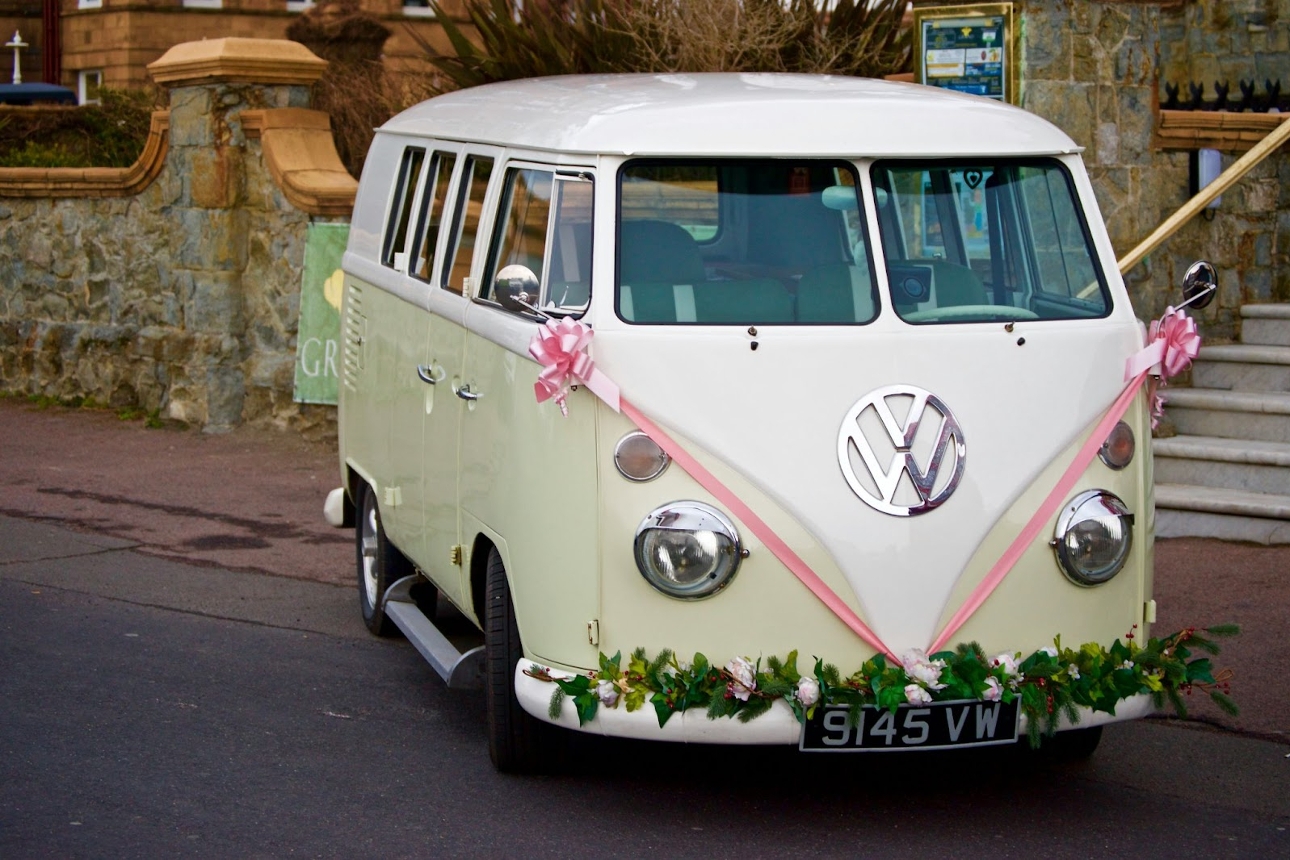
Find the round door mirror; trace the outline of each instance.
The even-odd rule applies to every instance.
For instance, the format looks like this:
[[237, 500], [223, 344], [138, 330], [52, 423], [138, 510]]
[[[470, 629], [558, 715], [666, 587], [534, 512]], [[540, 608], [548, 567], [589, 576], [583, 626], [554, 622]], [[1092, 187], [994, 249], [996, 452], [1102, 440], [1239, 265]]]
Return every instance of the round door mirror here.
[[525, 266], [517, 264], [504, 266], [497, 274], [494, 285], [494, 297], [503, 308], [510, 311], [526, 311], [532, 313], [537, 312], [535, 305], [539, 299], [540, 287], [538, 279], [532, 270]]
[[1185, 301], [1197, 309], [1202, 309], [1210, 304], [1217, 290], [1217, 274], [1214, 266], [1206, 261], [1197, 261], [1191, 265], [1185, 274], [1183, 281], [1183, 292]]

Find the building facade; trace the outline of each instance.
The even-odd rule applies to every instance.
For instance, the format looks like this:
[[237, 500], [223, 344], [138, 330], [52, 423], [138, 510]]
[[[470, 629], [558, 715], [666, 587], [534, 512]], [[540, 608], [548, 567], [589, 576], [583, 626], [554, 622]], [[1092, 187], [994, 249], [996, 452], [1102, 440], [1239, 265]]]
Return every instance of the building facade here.
[[[81, 102], [92, 100], [97, 87], [140, 88], [151, 83], [145, 68], [176, 44], [220, 37], [283, 38], [294, 19], [317, 4], [314, 0], [42, 0], [0, 0], [0, 33], [6, 43], [17, 32], [30, 47], [20, 53], [22, 80], [54, 83], [76, 89]], [[437, 47], [448, 47], [426, 0], [358, 0], [353, 4], [374, 16], [393, 33], [385, 46], [385, 61], [394, 70], [418, 67], [423, 54], [410, 30]], [[7, 53], [0, 64], [0, 82], [8, 82], [13, 56]], [[444, 0], [443, 6], [451, 15], [460, 11], [455, 0]]]

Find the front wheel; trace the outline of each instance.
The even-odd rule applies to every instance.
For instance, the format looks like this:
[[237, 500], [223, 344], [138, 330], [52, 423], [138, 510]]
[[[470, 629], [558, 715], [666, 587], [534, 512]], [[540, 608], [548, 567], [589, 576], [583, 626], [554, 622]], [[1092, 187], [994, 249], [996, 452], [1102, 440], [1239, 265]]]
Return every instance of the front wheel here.
[[485, 635], [486, 694], [490, 756], [497, 770], [506, 773], [541, 772], [551, 769], [559, 759], [563, 733], [531, 717], [520, 705], [514, 691], [514, 669], [524, 657], [505, 568], [500, 555], [495, 548], [490, 548], [487, 561], [486, 576], [484, 629]]
[[385, 613], [383, 602], [385, 592], [395, 581], [413, 573], [412, 564], [387, 540], [380, 518], [375, 492], [365, 483], [360, 485], [356, 507], [360, 514], [355, 525], [357, 575], [360, 606], [364, 623], [372, 634], [385, 637], [396, 635], [398, 628]]

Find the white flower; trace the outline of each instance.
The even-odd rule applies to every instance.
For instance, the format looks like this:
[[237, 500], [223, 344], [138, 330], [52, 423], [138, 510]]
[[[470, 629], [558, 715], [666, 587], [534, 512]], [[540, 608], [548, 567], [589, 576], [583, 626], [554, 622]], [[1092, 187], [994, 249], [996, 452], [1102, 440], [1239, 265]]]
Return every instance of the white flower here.
[[619, 689], [612, 681], [605, 679], [599, 681], [596, 686], [596, 693], [601, 703], [610, 708], [615, 707], [619, 698]]
[[1079, 680], [1081, 676], [1077, 666], [1074, 664], [1069, 664], [1067, 671], [1068, 676], [1073, 680]]
[[1129, 670], [1133, 669], [1135, 665], [1133, 661], [1129, 660], [1125, 660], [1118, 668], [1121, 669], [1125, 669]]
[[1058, 656], [1058, 652], [1055, 647], [1050, 645], [1045, 647], [1040, 650], [1051, 658], [1055, 658]]
[[809, 708], [818, 703], [820, 696], [820, 689], [818, 681], [812, 677], [802, 676], [797, 685], [796, 697], [803, 707]]
[[728, 689], [732, 695], [742, 701], [747, 701], [752, 693], [756, 688], [756, 682], [754, 670], [754, 666], [749, 659], [741, 657], [736, 657], [726, 664], [725, 671], [731, 675], [733, 680]]
[[982, 697], [987, 701], [1000, 701], [1002, 694], [1002, 688], [998, 680], [992, 676], [986, 678], [986, 688], [982, 693]]
[[930, 693], [917, 683], [912, 683], [905, 686], [904, 690], [907, 702], [914, 704], [921, 704], [930, 703], [932, 700]]
[[945, 688], [944, 684], [939, 683], [940, 674], [946, 665], [944, 660], [931, 660], [923, 649], [917, 648], [912, 648], [905, 652], [902, 661], [905, 672], [910, 679], [932, 690], [939, 690]]
[[1006, 677], [1011, 678], [1021, 675], [1015, 654], [1001, 653], [993, 658], [992, 664], [1003, 668]]

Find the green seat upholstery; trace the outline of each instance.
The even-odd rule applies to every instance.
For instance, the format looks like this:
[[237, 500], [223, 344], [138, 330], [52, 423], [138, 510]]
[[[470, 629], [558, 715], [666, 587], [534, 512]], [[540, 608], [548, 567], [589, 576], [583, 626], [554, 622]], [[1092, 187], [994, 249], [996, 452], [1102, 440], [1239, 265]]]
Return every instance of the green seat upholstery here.
[[872, 281], [867, 269], [845, 263], [838, 263], [818, 267], [807, 272], [799, 281], [797, 295], [797, 321], [805, 323], [826, 323], [843, 324], [869, 321], [876, 315]]

